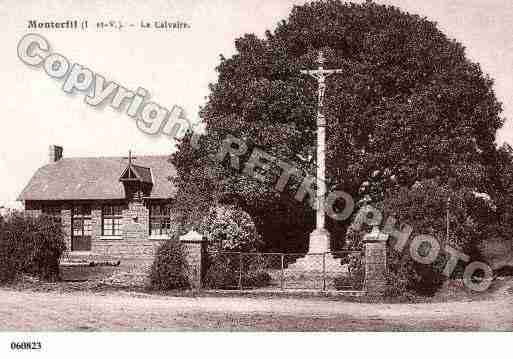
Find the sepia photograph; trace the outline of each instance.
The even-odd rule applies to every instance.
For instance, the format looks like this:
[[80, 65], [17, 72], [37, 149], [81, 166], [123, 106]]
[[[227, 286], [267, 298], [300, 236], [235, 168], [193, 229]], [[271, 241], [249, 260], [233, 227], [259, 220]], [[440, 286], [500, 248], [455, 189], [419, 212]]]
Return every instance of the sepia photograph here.
[[[509, 0], [257, 0], [90, 0], [0, 1], [1, 95], [4, 110], [0, 131], [0, 354], [8, 359], [22, 353], [64, 357], [75, 351], [91, 357], [107, 346], [113, 355], [135, 355], [135, 347], [147, 347], [137, 355], [168, 356], [164, 343], [177, 347], [174, 356], [252, 356], [265, 350], [277, 356], [357, 355], [367, 357], [386, 356], [393, 345], [378, 336], [380, 332], [398, 340], [397, 331], [418, 351], [444, 332], [445, 347], [457, 351], [482, 343], [484, 332], [509, 341], [513, 325], [513, 3]], [[477, 340], [462, 334], [481, 332]], [[458, 333], [469, 342], [457, 344]]]

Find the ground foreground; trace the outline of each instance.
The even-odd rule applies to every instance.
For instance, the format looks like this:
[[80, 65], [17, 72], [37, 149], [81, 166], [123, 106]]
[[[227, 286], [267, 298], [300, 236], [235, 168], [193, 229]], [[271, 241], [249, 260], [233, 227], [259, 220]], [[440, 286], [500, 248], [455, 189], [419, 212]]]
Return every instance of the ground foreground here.
[[436, 330], [446, 331], [451, 330], [513, 330], [513, 296], [509, 293], [484, 300], [463, 302], [402, 304], [376, 304], [349, 302], [334, 298], [226, 297], [173, 297], [141, 293], [117, 292], [98, 293], [90, 292], [74, 292], [68, 293], [20, 291], [0, 288], [0, 329], [12, 331], [58, 330], [259, 330], [324, 331], [328, 330], [345, 331], [378, 331], [401, 330], [407, 331]]

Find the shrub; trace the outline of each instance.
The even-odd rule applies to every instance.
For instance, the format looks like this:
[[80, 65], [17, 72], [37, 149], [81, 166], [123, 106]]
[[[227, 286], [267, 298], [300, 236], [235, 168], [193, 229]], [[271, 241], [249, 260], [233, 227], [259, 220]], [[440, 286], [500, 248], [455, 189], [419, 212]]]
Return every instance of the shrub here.
[[348, 267], [348, 271], [347, 275], [343, 275], [335, 278], [334, 281], [334, 285], [337, 290], [346, 290], [350, 289], [355, 290], [360, 290], [363, 288], [363, 284], [365, 275], [365, 266], [364, 259], [361, 254], [349, 254], [347, 261]]
[[242, 286], [245, 288], [258, 288], [267, 286], [271, 282], [272, 278], [265, 270], [267, 268], [265, 261], [257, 255], [247, 255], [243, 257], [242, 279], [240, 272], [240, 258], [238, 253], [222, 252], [215, 252], [210, 255], [208, 268], [206, 272], [205, 279], [206, 287], [214, 289], [235, 289], [239, 287], [239, 282], [242, 280]]
[[173, 238], [164, 242], [158, 249], [153, 263], [151, 268], [150, 277], [150, 285], [152, 289], [157, 290], [186, 289], [190, 287], [188, 267], [183, 246], [176, 238]]
[[334, 279], [334, 287], [338, 290], [358, 290], [355, 286], [354, 282], [350, 276], [346, 275], [342, 275], [335, 278]]
[[269, 285], [272, 279], [272, 278], [269, 273], [266, 272], [262, 270], [260, 270], [255, 272], [251, 272], [247, 274], [243, 277], [243, 286], [246, 288], [260, 288], [265, 287]]
[[32, 256], [29, 264], [31, 267], [29, 272], [37, 275], [41, 278], [47, 280], [57, 278], [59, 273], [59, 266], [60, 258], [66, 247], [65, 245], [64, 236], [60, 222], [56, 222], [53, 218], [43, 216], [31, 223], [35, 225], [33, 233], [33, 241], [30, 241], [31, 245], [31, 250]]
[[21, 274], [22, 270], [25, 266], [26, 259], [19, 256], [21, 252], [19, 249], [20, 244], [19, 240], [11, 230], [10, 225], [5, 222], [0, 222], [0, 283], [6, 283], [14, 281], [19, 274]]
[[[394, 189], [384, 195], [384, 199], [373, 206], [382, 212], [385, 219], [392, 217], [396, 220], [395, 228], [399, 228], [404, 225], [410, 225], [413, 229], [410, 240], [419, 235], [430, 235], [439, 241], [468, 255], [472, 261], [477, 260], [482, 260], [481, 248], [492, 238], [501, 236], [497, 234], [498, 230], [493, 226], [494, 220], [494, 204], [483, 195], [464, 187], [455, 189], [448, 185], [440, 183], [434, 180], [426, 180], [409, 187], [402, 187]], [[447, 279], [442, 273], [448, 259], [448, 255], [441, 251], [434, 262], [428, 265], [417, 263], [410, 257], [408, 242], [400, 254], [394, 250], [395, 239], [391, 238], [387, 254], [387, 295], [410, 297], [417, 295], [430, 296], [434, 295]], [[362, 211], [354, 220], [348, 231], [348, 238], [352, 249], [362, 249], [362, 236], [372, 229], [367, 225], [358, 226], [362, 221]], [[451, 277], [460, 277], [464, 268], [464, 263], [460, 261]], [[446, 217], [448, 204], [450, 216], [450, 237], [446, 235]], [[427, 254], [429, 246], [419, 248], [420, 252]]]
[[[427, 180], [417, 183], [410, 188], [404, 187], [386, 195], [383, 205], [384, 218], [392, 216], [397, 220], [398, 225], [408, 224], [414, 228], [410, 240], [418, 235], [432, 235], [439, 243], [447, 245], [469, 256], [471, 261], [482, 260], [479, 250], [480, 245], [489, 239], [485, 233], [490, 224], [494, 221], [494, 204], [474, 191], [464, 187], [457, 188], [434, 180]], [[408, 244], [402, 253], [397, 253], [390, 247], [388, 262], [391, 277], [389, 281], [392, 286], [404, 288], [411, 293], [427, 296], [434, 295], [447, 279], [442, 273], [449, 256], [442, 251], [431, 265], [419, 264], [410, 257]], [[461, 260], [452, 274], [452, 278], [461, 276], [465, 265]], [[449, 207], [450, 230], [448, 239], [446, 233], [447, 227], [446, 216]], [[424, 248], [419, 248], [420, 252], [428, 253], [429, 245]], [[393, 239], [390, 244], [396, 244]]]
[[16, 214], [3, 221], [0, 224], [0, 282], [4, 283], [14, 281], [22, 274], [28, 274], [36, 276], [44, 280], [55, 280], [59, 278], [59, 261], [61, 256], [65, 249], [64, 235], [60, 223], [47, 216], [31, 217], [20, 214]]
[[220, 206], [212, 208], [201, 224], [201, 231], [209, 241], [212, 247], [219, 249], [231, 251], [239, 251], [244, 252], [253, 251], [260, 246], [261, 240], [251, 216], [246, 212], [232, 205]]
[[230, 255], [226, 253], [212, 253], [209, 258], [209, 262], [205, 277], [205, 284], [207, 288], [216, 289], [234, 289], [238, 287], [240, 273], [239, 272], [239, 259], [237, 254]]

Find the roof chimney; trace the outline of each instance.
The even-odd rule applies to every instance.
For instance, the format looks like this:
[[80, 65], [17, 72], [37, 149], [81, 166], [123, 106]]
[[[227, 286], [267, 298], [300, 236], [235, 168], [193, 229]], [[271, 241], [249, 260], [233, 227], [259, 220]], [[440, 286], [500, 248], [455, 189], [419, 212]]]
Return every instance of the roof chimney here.
[[63, 147], [54, 145], [51, 145], [49, 148], [49, 163], [53, 163], [59, 161], [63, 156]]

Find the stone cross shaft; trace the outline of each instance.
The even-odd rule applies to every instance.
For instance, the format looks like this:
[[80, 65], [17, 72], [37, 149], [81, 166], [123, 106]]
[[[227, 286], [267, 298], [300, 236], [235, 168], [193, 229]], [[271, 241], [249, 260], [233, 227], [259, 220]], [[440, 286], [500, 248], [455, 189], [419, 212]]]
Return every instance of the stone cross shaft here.
[[326, 70], [323, 66], [326, 61], [321, 50], [318, 59], [318, 69], [314, 70], [302, 70], [301, 73], [311, 76], [317, 80], [318, 84], [318, 100], [316, 124], [317, 124], [317, 150], [316, 187], [316, 228], [311, 236], [309, 252], [316, 251], [329, 251], [329, 235], [325, 228], [325, 210], [324, 205], [326, 192], [325, 175], [326, 129], [326, 122], [324, 114], [324, 98], [326, 87], [326, 80], [331, 74], [342, 73], [343, 70], [337, 69]]

